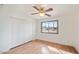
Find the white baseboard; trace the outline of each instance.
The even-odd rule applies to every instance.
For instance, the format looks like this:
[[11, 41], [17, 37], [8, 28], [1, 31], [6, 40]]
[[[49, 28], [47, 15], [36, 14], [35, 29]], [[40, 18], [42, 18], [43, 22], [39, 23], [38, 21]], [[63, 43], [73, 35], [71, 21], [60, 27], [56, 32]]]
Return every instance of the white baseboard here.
[[8, 48], [7, 48], [0, 50], [0, 52], [1, 54], [6, 52], [15, 47], [19, 46], [23, 44], [31, 41], [32, 40], [29, 40], [18, 44], [16, 44]]
[[8, 49], [4, 49], [0, 51], [0, 55], [1, 54], [10, 50], [10, 48]]
[[16, 48], [14, 47], [20, 46], [33, 40], [29, 40], [27, 41], [26, 41], [22, 43], [20, 43], [9, 48], [11, 49]]

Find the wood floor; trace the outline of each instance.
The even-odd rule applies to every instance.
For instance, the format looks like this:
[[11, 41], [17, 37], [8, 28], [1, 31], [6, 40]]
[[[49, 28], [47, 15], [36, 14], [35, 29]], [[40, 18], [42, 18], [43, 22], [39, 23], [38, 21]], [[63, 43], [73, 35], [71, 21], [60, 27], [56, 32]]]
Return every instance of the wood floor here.
[[55, 43], [47, 41], [36, 39], [37, 40], [32, 40], [32, 41], [24, 44], [11, 49], [9, 49], [11, 50], [4, 53], [5, 54], [77, 54], [77, 52], [75, 48], [71, 46], [68, 46]]

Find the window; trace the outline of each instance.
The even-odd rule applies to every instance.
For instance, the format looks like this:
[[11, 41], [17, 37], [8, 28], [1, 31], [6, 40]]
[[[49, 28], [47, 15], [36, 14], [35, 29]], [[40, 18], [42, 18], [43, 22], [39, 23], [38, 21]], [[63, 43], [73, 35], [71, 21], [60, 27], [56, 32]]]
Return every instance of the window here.
[[41, 22], [41, 32], [44, 33], [54, 34], [58, 34], [58, 20], [54, 20], [50, 21], [45, 21]]

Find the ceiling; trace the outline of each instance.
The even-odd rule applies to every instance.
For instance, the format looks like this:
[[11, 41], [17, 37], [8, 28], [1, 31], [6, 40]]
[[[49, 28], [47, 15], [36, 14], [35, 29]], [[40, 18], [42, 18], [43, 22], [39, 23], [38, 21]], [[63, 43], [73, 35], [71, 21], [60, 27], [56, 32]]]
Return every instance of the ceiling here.
[[[48, 4], [43, 6], [45, 6], [45, 9], [48, 9], [48, 8], [53, 8], [53, 11], [47, 13], [52, 15], [52, 19], [53, 17], [59, 17], [59, 16], [68, 15], [73, 13], [74, 14], [75, 13], [79, 10], [79, 4]], [[20, 4], [20, 5], [16, 4], [15, 5], [9, 5], [10, 7], [12, 7], [10, 10], [13, 8], [13, 9], [15, 9], [15, 6], [18, 9], [18, 14], [20, 12], [23, 17], [29, 17], [34, 19], [51, 18], [46, 16], [43, 16], [43, 17], [39, 16], [37, 13], [36, 15], [31, 15], [31, 13], [39, 12], [32, 7], [33, 6], [33, 4]], [[0, 5], [0, 6], [3, 6], [3, 5]], [[39, 5], [36, 5], [36, 6], [39, 6]], [[13, 6], [13, 7], [12, 6]], [[13, 13], [14, 13], [14, 12]]]
[[[73, 14], [77, 12], [78, 10], [79, 12], [79, 5], [75, 4], [46, 4], [48, 5], [44, 5], [46, 9], [51, 8], [53, 8], [53, 11], [47, 13], [50, 14], [52, 15], [52, 17], [56, 17], [66, 15]], [[35, 15], [31, 15], [30, 14], [38, 11], [31, 7], [34, 5], [29, 5], [29, 12], [26, 14], [30, 16], [28, 17], [36, 18], [34, 19], [46, 18], [51, 18], [49, 17], [45, 16], [41, 17], [43, 16], [39, 16], [39, 14]], [[26, 8], [27, 10], [28, 5]], [[35, 5], [38, 6], [40, 5]], [[27, 12], [27, 11], [26, 10], [26, 12]]]

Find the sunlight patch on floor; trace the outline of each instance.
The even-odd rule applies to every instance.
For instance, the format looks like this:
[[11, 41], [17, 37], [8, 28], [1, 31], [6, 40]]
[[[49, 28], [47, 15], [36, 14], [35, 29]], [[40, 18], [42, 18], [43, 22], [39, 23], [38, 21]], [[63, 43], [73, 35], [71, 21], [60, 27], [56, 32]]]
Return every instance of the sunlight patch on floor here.
[[56, 54], [61, 54], [59, 53], [64, 54], [73, 54], [71, 53], [70, 52], [59, 49], [58, 49], [54, 47], [44, 45], [44, 46], [41, 47], [41, 53], [44, 54], [53, 54], [51, 53]]

